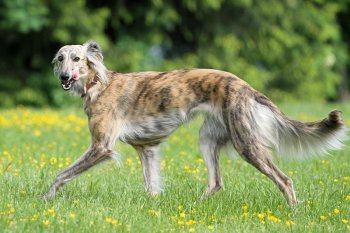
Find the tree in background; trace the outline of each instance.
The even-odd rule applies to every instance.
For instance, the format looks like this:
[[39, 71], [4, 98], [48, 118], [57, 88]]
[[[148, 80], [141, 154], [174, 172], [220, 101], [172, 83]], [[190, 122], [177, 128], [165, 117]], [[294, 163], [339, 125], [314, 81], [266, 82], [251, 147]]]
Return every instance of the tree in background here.
[[94, 39], [100, 43], [104, 51], [107, 68], [124, 72], [202, 67], [226, 70], [236, 74], [250, 83], [256, 88], [276, 100], [287, 100], [295, 98], [326, 100], [335, 100], [339, 98], [342, 83], [347, 83], [346, 77], [349, 61], [349, 52], [346, 41], [349, 31], [344, 15], [349, 15], [349, 4], [344, 0], [331, 1], [323, 0], [304, 1], [300, 0], [281, 1], [277, 0], [262, 1], [254, 0], [195, 0], [191, 1], [181, 0], [165, 1], [161, 0], [135, 1], [113, 0], [95, 1], [89, 0], [65, 1], [51, 0], [3, 0], [0, 4], [0, 52], [3, 57], [0, 61], [0, 106], [11, 106], [15, 104], [27, 104], [36, 106], [65, 104], [66, 94], [59, 90], [60, 86], [52, 74], [51, 60], [58, 48], [65, 44], [80, 44], [89, 39]]

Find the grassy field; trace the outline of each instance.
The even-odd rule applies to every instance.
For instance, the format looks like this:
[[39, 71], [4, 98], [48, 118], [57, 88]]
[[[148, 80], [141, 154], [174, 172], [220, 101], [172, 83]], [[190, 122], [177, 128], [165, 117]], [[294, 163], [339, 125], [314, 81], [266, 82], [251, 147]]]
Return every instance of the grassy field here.
[[[0, 110], [0, 232], [168, 232], [332, 232], [350, 232], [350, 150], [347, 146], [343, 151], [333, 152], [324, 157], [298, 161], [286, 161], [276, 158], [278, 166], [293, 179], [298, 197], [301, 203], [295, 210], [289, 208], [281, 193], [270, 181], [241, 159], [231, 160], [225, 155], [221, 155], [221, 166], [225, 189], [206, 201], [201, 201], [200, 197], [206, 185], [206, 170], [197, 146], [198, 130], [201, 122], [200, 118], [181, 128], [162, 145], [162, 171], [166, 190], [161, 196], [151, 197], [144, 193], [141, 167], [136, 154], [131, 147], [120, 143], [115, 147], [122, 155], [122, 166], [117, 166], [112, 162], [108, 162], [89, 171], [65, 186], [53, 201], [43, 202], [40, 198], [58, 173], [83, 153], [87, 148], [90, 141], [85, 117], [81, 109], [57, 110], [37, 110], [22, 108], [9, 110]], [[335, 106], [320, 104], [294, 104], [280, 106], [289, 116], [303, 121], [321, 119], [333, 108], [340, 108], [343, 112], [346, 123], [350, 126], [350, 107], [345, 105]]]

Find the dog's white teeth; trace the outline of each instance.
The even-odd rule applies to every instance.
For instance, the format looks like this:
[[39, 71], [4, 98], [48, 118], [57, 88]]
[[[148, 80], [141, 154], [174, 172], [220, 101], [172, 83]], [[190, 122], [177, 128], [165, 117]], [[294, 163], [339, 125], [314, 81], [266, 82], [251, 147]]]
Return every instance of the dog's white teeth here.
[[70, 89], [72, 85], [72, 81], [70, 80], [71, 81], [63, 82], [61, 84], [63, 89], [66, 91]]

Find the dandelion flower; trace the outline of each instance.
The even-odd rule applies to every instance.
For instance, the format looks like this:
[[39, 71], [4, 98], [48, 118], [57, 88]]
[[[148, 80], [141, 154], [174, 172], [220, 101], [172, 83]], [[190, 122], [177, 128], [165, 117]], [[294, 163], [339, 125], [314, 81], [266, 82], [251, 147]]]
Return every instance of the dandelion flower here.
[[113, 219], [111, 223], [113, 226], [114, 224], [114, 226], [118, 224], [118, 221], [114, 219]]
[[335, 214], [341, 213], [340, 212], [340, 210], [336, 208], [333, 210], [334, 215]]
[[248, 210], [248, 206], [247, 205], [243, 205], [242, 208], [242, 210], [246, 212]]
[[343, 222], [341, 223], [347, 224], [348, 222], [348, 220], [344, 219], [340, 220]]
[[292, 220], [287, 220], [286, 223], [287, 226], [290, 227], [295, 224]]
[[186, 225], [192, 225], [196, 223], [195, 221], [191, 220], [190, 220], [186, 222]]
[[320, 217], [321, 220], [326, 220], [328, 218], [326, 216], [322, 215]]
[[50, 225], [50, 221], [48, 220], [44, 220], [42, 223], [46, 226]]
[[55, 216], [55, 209], [53, 208], [49, 208], [47, 211], [48, 214], [52, 216]]
[[76, 214], [74, 213], [70, 213], [69, 217], [72, 219], [75, 219], [76, 218]]

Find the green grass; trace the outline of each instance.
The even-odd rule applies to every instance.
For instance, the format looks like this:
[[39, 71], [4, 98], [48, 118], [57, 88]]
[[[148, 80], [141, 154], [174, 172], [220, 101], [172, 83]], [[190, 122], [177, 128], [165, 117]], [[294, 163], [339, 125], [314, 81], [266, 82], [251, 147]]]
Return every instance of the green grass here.
[[[57, 110], [38, 110], [18, 108], [10, 110], [0, 110], [0, 230], [6, 232], [188, 232], [350, 232], [350, 160], [348, 147], [341, 151], [333, 152], [328, 156], [300, 161], [286, 161], [276, 158], [276, 162], [281, 169], [293, 179], [298, 197], [302, 202], [295, 210], [289, 208], [281, 193], [270, 181], [241, 159], [230, 161], [226, 155], [221, 155], [221, 167], [225, 188], [207, 201], [201, 201], [200, 197], [206, 185], [206, 170], [198, 149], [198, 129], [202, 120], [200, 118], [176, 131], [162, 146], [163, 161], [162, 169], [165, 185], [165, 193], [154, 198], [144, 193], [141, 167], [136, 154], [131, 147], [120, 143], [115, 147], [122, 155], [123, 166], [118, 167], [112, 162], [108, 162], [85, 173], [65, 186], [53, 201], [43, 202], [40, 198], [58, 173], [87, 149], [90, 141], [86, 121], [81, 109]], [[350, 124], [350, 108], [346, 106], [333, 106], [321, 104], [285, 104], [280, 107], [290, 116], [302, 120], [312, 120], [324, 118], [328, 111], [337, 107], [343, 111], [346, 123]]]

